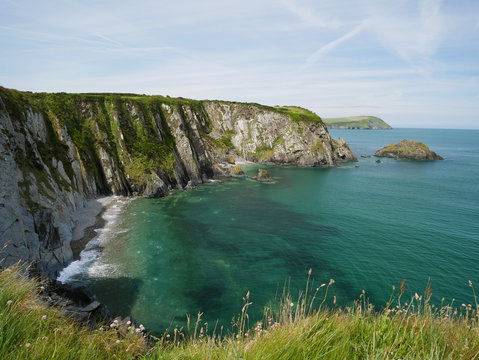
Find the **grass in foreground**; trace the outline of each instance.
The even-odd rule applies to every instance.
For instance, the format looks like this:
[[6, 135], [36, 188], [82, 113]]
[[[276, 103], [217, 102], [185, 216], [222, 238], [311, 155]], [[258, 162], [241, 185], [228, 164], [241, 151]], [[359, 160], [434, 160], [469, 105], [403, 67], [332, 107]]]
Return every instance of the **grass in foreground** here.
[[416, 295], [403, 303], [403, 285], [384, 309], [378, 312], [367, 302], [364, 292], [352, 307], [331, 310], [324, 307], [327, 293], [334, 280], [313, 290], [309, 278], [305, 291], [295, 302], [285, 290], [280, 303], [265, 309], [264, 318], [253, 328], [248, 326], [249, 295], [245, 296], [245, 304], [229, 335], [220, 337], [216, 334], [208, 335], [204, 330], [199, 316], [191, 331], [185, 335], [180, 329], [162, 336], [155, 345], [148, 345], [144, 337], [134, 331], [122, 334], [107, 325], [107, 330], [91, 330], [62, 315], [61, 310], [49, 307], [38, 300], [39, 283], [22, 275], [18, 266], [0, 273], [0, 359], [241, 359], [467, 359], [479, 359], [478, 305], [463, 305], [459, 310], [445, 304], [437, 308], [429, 303], [431, 294], [428, 288], [422, 296]]

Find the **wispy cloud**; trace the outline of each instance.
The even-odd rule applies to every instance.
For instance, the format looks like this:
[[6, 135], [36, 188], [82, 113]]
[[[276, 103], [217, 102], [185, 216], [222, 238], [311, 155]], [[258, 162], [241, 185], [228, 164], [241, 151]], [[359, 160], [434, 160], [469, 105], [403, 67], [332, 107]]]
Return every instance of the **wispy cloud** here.
[[414, 2], [407, 1], [396, 3], [392, 5], [388, 2], [382, 6], [375, 2], [369, 6], [368, 10], [370, 15], [371, 27], [385, 48], [390, 49], [402, 59], [411, 64], [417, 64], [427, 60], [435, 54], [441, 43], [443, 35], [444, 19], [440, 11], [441, 5], [441, 0], [421, 0], [416, 6]]
[[301, 68], [303, 70], [308, 68], [331, 51], [336, 47], [345, 41], [353, 37], [363, 30], [367, 26], [367, 22], [363, 22], [354, 28], [354, 29], [340, 37], [324, 45], [308, 57], [305, 62]]
[[333, 28], [333, 29], [338, 28], [341, 24], [340, 20], [336, 16], [332, 16], [328, 17], [326, 16], [320, 17], [316, 15], [314, 10], [303, 5], [298, 4], [298, 1], [292, 0], [283, 0], [282, 3], [287, 9], [306, 23], [312, 26], [316, 27]]
[[[282, 104], [297, 105], [312, 109], [324, 117], [369, 114], [382, 117], [396, 126], [436, 126], [448, 123], [452, 126], [479, 127], [479, 84], [477, 80], [479, 51], [477, 36], [479, 27], [479, 2], [460, 0], [454, 3], [436, 0], [404, 0], [383, 2], [374, 0], [339, 0], [332, 2], [313, 0], [258, 0], [227, 1], [217, 0], [166, 2], [143, 0], [134, 3], [124, 0], [106, 0], [85, 6], [75, 1], [51, 0], [48, 7], [35, 0], [0, 0], [2, 10], [0, 14], [0, 85], [25, 90], [86, 92], [90, 91], [133, 92], [176, 96], [258, 102], [270, 105]], [[461, 122], [450, 123], [451, 117]]]

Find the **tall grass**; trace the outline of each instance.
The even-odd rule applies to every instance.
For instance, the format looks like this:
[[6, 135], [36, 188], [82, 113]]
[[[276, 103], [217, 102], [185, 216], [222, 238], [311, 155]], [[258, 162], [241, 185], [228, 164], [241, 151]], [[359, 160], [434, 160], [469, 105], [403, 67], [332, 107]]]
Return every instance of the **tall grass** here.
[[42, 285], [38, 280], [27, 278], [20, 266], [15, 266], [0, 272], [0, 359], [4, 360], [17, 359], [57, 359], [61, 360], [72, 359], [125, 359], [137, 357], [145, 352], [146, 346], [145, 338], [133, 332], [127, 332], [120, 334], [114, 323], [112, 327], [108, 325], [101, 328], [93, 329], [80, 325], [74, 320], [65, 315], [61, 308], [51, 307], [41, 300], [39, 295], [42, 290]]
[[244, 298], [244, 305], [230, 329], [216, 328], [208, 329], [208, 324], [202, 322], [202, 313], [189, 320], [186, 329], [175, 329], [160, 336], [153, 345], [145, 340], [144, 336], [133, 331], [121, 331], [113, 324], [103, 329], [89, 329], [64, 316], [61, 309], [49, 307], [38, 299], [41, 283], [24, 276], [18, 266], [0, 273], [0, 359], [342, 359], [479, 359], [478, 303], [474, 288], [469, 282], [476, 304], [456, 307], [443, 303], [438, 306], [430, 303], [431, 291], [430, 286], [421, 294], [405, 299], [404, 282], [398, 289], [394, 289], [384, 309], [376, 310], [363, 292], [352, 306], [338, 309], [333, 299], [333, 309], [325, 305], [329, 289], [334, 283], [334, 279], [315, 288], [309, 271], [305, 290], [293, 298], [287, 285], [277, 300], [265, 307], [263, 320], [251, 324], [247, 309], [251, 305], [248, 292]]

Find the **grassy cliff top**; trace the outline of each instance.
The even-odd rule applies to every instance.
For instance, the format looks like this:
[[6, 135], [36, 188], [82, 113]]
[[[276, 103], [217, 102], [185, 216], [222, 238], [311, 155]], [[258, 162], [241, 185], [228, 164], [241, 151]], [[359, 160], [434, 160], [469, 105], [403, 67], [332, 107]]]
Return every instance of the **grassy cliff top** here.
[[330, 128], [340, 128], [375, 129], [391, 129], [392, 127], [381, 119], [377, 117], [373, 116], [350, 116], [352, 117], [330, 118], [324, 118], [323, 120], [326, 125]]
[[[322, 124], [322, 120], [318, 115], [311, 111], [300, 107], [292, 106], [270, 106], [254, 103], [218, 100], [198, 100], [180, 97], [175, 98], [170, 96], [138, 94], [130, 93], [73, 93], [59, 92], [55, 93], [20, 91], [13, 89], [8, 89], [0, 86], [0, 98], [15, 99], [13, 105], [18, 108], [23, 103], [27, 101], [34, 104], [53, 99], [66, 102], [71, 101], [92, 101], [94, 102], [107, 100], [112, 101], [119, 101], [119, 100], [136, 102], [144, 105], [159, 104], [159, 103], [172, 106], [185, 105], [195, 108], [201, 107], [206, 103], [216, 103], [230, 105], [239, 105], [252, 106], [264, 111], [269, 111], [287, 115], [295, 122], [302, 121]], [[6, 104], [7, 106], [13, 104]]]
[[42, 288], [40, 282], [26, 277], [18, 266], [0, 272], [0, 359], [227, 359], [447, 359], [476, 359], [479, 353], [478, 305], [464, 305], [455, 309], [449, 303], [436, 307], [429, 303], [431, 292], [429, 287], [422, 295], [407, 296], [403, 282], [382, 311], [376, 311], [362, 293], [352, 307], [328, 309], [322, 306], [333, 281], [316, 289], [308, 279], [305, 293], [295, 300], [287, 294], [274, 309], [266, 308], [264, 321], [249, 325], [247, 314], [249, 298], [245, 295], [245, 305], [234, 322], [232, 329], [222, 331], [222, 335], [212, 334], [201, 320], [192, 321], [191, 329], [176, 330], [165, 333], [154, 343], [145, 339], [141, 328], [123, 329], [115, 323], [107, 323], [101, 328], [92, 329], [77, 323], [72, 319], [65, 316], [59, 308], [48, 306], [41, 298]]

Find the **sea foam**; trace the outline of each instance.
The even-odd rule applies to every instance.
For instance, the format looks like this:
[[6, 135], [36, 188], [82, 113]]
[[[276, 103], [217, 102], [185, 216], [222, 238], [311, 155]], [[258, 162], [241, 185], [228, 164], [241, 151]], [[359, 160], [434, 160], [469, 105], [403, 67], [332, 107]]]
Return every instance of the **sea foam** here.
[[101, 263], [102, 248], [109, 242], [114, 239], [116, 234], [129, 231], [121, 227], [118, 220], [125, 207], [131, 200], [126, 198], [119, 197], [115, 197], [114, 202], [103, 214], [102, 217], [106, 222], [104, 227], [99, 229], [93, 229], [98, 234], [89, 241], [83, 250], [81, 251], [79, 260], [74, 261], [60, 272], [57, 280], [63, 283], [71, 283], [79, 280], [82, 274], [87, 274], [91, 277], [113, 277], [118, 276], [118, 270], [114, 265]]

